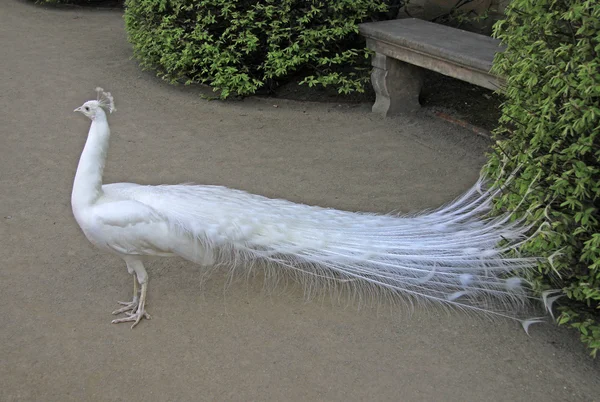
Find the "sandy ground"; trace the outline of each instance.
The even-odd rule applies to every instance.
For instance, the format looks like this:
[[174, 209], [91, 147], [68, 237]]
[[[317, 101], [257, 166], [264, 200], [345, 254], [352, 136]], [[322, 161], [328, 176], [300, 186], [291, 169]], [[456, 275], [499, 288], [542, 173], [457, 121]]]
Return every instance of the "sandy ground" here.
[[386, 212], [392, 210], [410, 211], [438, 205], [460, 194], [473, 183], [484, 160], [485, 140], [423, 114], [383, 121], [370, 114], [368, 105], [350, 107], [277, 101], [256, 99], [242, 102], [208, 102], [199, 98], [197, 89], [172, 87], [139, 70], [131, 59], [119, 12], [44, 9], [14, 0], [0, 2], [1, 71], [0, 114], [2, 131], [0, 139], [0, 401], [72, 401], [143, 400], [158, 401], [241, 400], [522, 401], [588, 401], [600, 399], [599, 363], [589, 359], [573, 332], [550, 325], [535, 325], [529, 338], [515, 322], [488, 322], [463, 315], [417, 309], [411, 317], [401, 310], [386, 311], [319, 301], [305, 302], [300, 289], [292, 286], [273, 296], [262, 292], [259, 279], [234, 284], [225, 291], [225, 278], [218, 272], [201, 286], [199, 268], [180, 259], [156, 260], [149, 267], [150, 280], [149, 309], [154, 318], [134, 328], [109, 324], [116, 301], [130, 298], [131, 282], [121, 261], [96, 251], [82, 235], [72, 216], [69, 203], [72, 179], [90, 122], [72, 110], [95, 95], [93, 89], [99, 85], [114, 93], [119, 111], [110, 118], [113, 134], [105, 182], [175, 183], [189, 181], [230, 186], [273, 197], [345, 209]]

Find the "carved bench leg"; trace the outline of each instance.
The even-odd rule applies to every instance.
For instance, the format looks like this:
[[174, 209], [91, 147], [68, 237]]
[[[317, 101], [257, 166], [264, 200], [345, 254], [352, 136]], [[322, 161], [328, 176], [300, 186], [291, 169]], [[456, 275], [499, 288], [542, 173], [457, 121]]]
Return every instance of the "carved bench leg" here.
[[371, 111], [386, 117], [402, 113], [414, 112], [420, 108], [419, 97], [423, 80], [421, 68], [392, 58], [379, 53], [375, 53], [372, 59], [372, 64], [373, 68], [371, 76], [372, 85], [376, 94], [376, 100]]

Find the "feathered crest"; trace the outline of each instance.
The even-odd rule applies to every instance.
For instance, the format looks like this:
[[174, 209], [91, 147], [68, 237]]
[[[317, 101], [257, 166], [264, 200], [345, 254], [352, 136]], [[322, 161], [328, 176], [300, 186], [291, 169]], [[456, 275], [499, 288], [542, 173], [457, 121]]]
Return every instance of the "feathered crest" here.
[[110, 114], [117, 110], [114, 104], [114, 99], [110, 92], [106, 92], [100, 87], [96, 87], [97, 95], [97, 100], [100, 104], [103, 107], [108, 108]]

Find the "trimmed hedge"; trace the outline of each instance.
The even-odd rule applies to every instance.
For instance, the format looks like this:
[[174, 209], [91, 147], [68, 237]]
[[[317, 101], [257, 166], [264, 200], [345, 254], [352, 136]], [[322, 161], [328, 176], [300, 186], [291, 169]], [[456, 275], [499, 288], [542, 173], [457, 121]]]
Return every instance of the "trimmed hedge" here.
[[562, 297], [558, 322], [579, 329], [582, 339], [595, 357], [600, 345], [600, 2], [586, 0], [513, 0], [506, 11], [506, 19], [495, 25], [495, 35], [507, 45], [507, 50], [495, 58], [494, 70], [508, 79], [499, 127], [495, 132], [497, 143], [485, 169], [492, 178], [503, 181], [514, 168], [521, 168], [516, 179], [495, 205], [496, 210], [514, 210], [525, 196], [530, 222], [546, 219], [551, 227], [524, 245], [524, 252], [552, 256], [550, 266], [541, 267], [538, 275], [533, 279], [539, 288], [561, 288], [567, 298]]
[[126, 29], [136, 57], [144, 68], [156, 70], [158, 75], [172, 83], [207, 83], [224, 98], [230, 95], [250, 95], [261, 89], [271, 89], [284, 82], [300, 77], [301, 83], [309, 85], [333, 86], [341, 93], [362, 92], [369, 80], [370, 56], [358, 31], [357, 24], [364, 21], [391, 18], [389, 5], [399, 1], [377, 0], [337, 0], [321, 1], [299, 0], [127, 0], [125, 16]]

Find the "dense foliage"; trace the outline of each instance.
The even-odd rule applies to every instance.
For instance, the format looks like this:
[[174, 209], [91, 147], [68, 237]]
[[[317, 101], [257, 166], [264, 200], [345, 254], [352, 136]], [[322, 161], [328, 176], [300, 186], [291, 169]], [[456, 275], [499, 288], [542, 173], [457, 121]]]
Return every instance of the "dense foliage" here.
[[507, 82], [500, 126], [496, 132], [497, 144], [486, 168], [489, 175], [504, 181], [515, 167], [520, 169], [504, 196], [499, 199], [496, 209], [515, 209], [525, 196], [529, 222], [547, 220], [551, 226], [525, 244], [525, 251], [551, 256], [551, 264], [542, 268], [534, 281], [541, 288], [561, 288], [567, 297], [561, 298], [561, 314], [558, 321], [576, 328], [594, 356], [600, 348], [600, 72], [600, 2], [585, 0], [513, 0], [506, 12], [506, 19], [495, 26], [495, 35], [507, 45], [507, 52], [497, 55], [494, 70], [507, 78]]
[[388, 6], [399, 1], [373, 0], [127, 0], [125, 16], [126, 28], [136, 56], [144, 68], [155, 69], [160, 76], [172, 82], [197, 83], [208, 83], [224, 98], [231, 94], [244, 95], [252, 94], [261, 88], [270, 89], [294, 76], [309, 85], [333, 86], [341, 93], [362, 91], [369, 78], [369, 54], [358, 32], [357, 24], [367, 20], [392, 17]]

